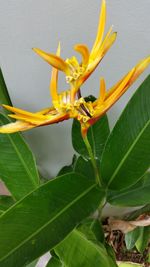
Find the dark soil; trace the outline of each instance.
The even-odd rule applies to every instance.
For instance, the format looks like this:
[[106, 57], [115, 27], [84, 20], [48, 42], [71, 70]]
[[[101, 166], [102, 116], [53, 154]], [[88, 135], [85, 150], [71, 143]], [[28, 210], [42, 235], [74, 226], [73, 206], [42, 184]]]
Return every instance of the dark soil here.
[[147, 263], [148, 254], [150, 253], [150, 245], [149, 243], [149, 247], [145, 250], [143, 254], [140, 254], [135, 248], [132, 250], [130, 250], [130, 251], [126, 249], [124, 238], [124, 234], [120, 231], [116, 230], [117, 231], [113, 231], [107, 235], [107, 241], [113, 248], [115, 252], [116, 256], [116, 260], [119, 261], [128, 261], [135, 263], [144, 264], [145, 267], [150, 267], [150, 263]]

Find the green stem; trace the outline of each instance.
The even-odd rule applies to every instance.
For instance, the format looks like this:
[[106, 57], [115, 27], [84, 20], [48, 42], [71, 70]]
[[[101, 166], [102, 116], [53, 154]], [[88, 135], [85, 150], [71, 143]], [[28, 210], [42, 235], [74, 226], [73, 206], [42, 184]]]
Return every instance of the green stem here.
[[93, 166], [95, 174], [97, 184], [98, 183], [101, 187], [101, 181], [99, 173], [97, 166], [97, 164], [94, 156], [93, 153], [91, 146], [87, 137], [87, 134], [83, 139], [89, 154], [91, 162]]

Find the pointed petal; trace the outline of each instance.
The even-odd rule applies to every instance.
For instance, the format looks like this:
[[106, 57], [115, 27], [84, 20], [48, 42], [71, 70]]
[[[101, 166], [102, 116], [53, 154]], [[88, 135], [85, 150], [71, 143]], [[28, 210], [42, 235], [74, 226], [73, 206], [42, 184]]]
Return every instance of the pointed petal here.
[[129, 83], [129, 86], [131, 86], [134, 82], [140, 75], [142, 73], [143, 73], [144, 70], [149, 66], [150, 62], [150, 56], [146, 58], [141, 61], [137, 64], [135, 68], [136, 68], [135, 72]]
[[[128, 83], [128, 87], [132, 85], [133, 83], [140, 75], [148, 66], [150, 63], [150, 56], [146, 58], [141, 61], [136, 65], [134, 69], [135, 69], [134, 75], [131, 78]], [[109, 90], [106, 95], [106, 98], [109, 98], [118, 87], [119, 87], [123, 80], [125, 80], [127, 76], [128, 76], [130, 72], [128, 73], [118, 82], [111, 88]]]
[[108, 105], [109, 107], [107, 108], [109, 108], [124, 94], [129, 87], [130, 80], [131, 80], [134, 75], [136, 68], [133, 68], [126, 76], [122, 81], [120, 84], [112, 94], [107, 98], [105, 102], [107, 107]]
[[87, 65], [89, 60], [89, 54], [90, 56], [89, 50], [87, 46], [82, 44], [78, 44], [74, 46], [74, 50], [78, 52], [82, 55], [82, 63], [85, 65]]
[[61, 71], [66, 72], [64, 73], [68, 74], [69, 68], [67, 63], [61, 58], [60, 57], [53, 54], [47, 53], [43, 51], [42, 50], [37, 48], [33, 48], [34, 52], [35, 52], [47, 62], [54, 67]]
[[41, 124], [41, 123], [46, 121], [46, 116], [44, 116], [44, 117], [41, 121], [41, 118], [40, 120], [37, 113], [37, 117], [30, 117], [32, 116], [28, 117], [27, 116], [20, 114], [9, 114], [8, 116], [17, 120], [21, 120], [32, 124], [37, 126], [37, 125]]
[[25, 131], [33, 128], [36, 127], [36, 126], [29, 123], [28, 123], [21, 121], [15, 121], [17, 122], [7, 124], [2, 126], [0, 126], [0, 133], [13, 133], [21, 131]]
[[103, 116], [112, 105], [124, 94], [128, 87], [127, 86], [131, 78], [134, 75], [135, 69], [134, 67], [128, 74], [129, 75], [126, 75], [125, 79], [123, 79], [118, 88], [111, 94], [109, 98], [105, 99], [106, 100], [102, 103], [98, 101], [96, 102], [97, 104], [95, 111], [96, 111], [93, 117], [89, 122], [92, 126], [93, 123], [95, 123], [95, 119], [97, 119]]
[[104, 78], [101, 78], [100, 81], [100, 96], [99, 101], [102, 102], [105, 100], [106, 92], [106, 86]]
[[90, 62], [87, 68], [87, 70], [83, 76], [82, 75], [78, 82], [78, 88], [86, 81], [96, 68], [109, 49], [112, 45], [116, 39], [117, 33], [115, 32], [111, 34], [112, 28], [113, 27], [111, 27], [104, 40], [98, 52], [97, 53], [96, 58]]
[[[57, 86], [58, 80], [58, 69], [57, 69], [53, 67], [52, 66], [52, 71], [50, 83], [50, 93], [52, 97], [52, 101], [54, 101], [54, 102], [58, 100]], [[60, 44], [59, 42], [56, 54], [56, 56], [60, 57], [60, 53], [61, 49]]]
[[112, 46], [115, 41], [117, 36], [117, 32], [113, 32], [109, 37], [108, 39], [104, 40], [104, 42], [102, 48], [102, 57], [104, 57], [104, 56], [107, 52], [111, 46]]
[[98, 27], [97, 34], [93, 47], [91, 51], [91, 57], [94, 58], [95, 58], [96, 53], [97, 55], [97, 50], [98, 50], [101, 44], [105, 28], [106, 18], [106, 1], [104, 0], [102, 2], [101, 11], [99, 19], [99, 22]]
[[[18, 108], [6, 105], [3, 105], [4, 108], [14, 113], [23, 118], [35, 119], [36, 121], [36, 119], [41, 120], [45, 120], [45, 116], [39, 113], [32, 113]], [[15, 115], [10, 114], [9, 116], [11, 117]]]

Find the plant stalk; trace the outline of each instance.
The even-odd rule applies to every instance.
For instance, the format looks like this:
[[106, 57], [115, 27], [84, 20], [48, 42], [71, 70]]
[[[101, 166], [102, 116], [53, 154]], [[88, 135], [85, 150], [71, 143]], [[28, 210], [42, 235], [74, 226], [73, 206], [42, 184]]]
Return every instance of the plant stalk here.
[[93, 153], [91, 146], [88, 139], [87, 134], [83, 139], [86, 146], [87, 150], [88, 151], [91, 162], [94, 169], [96, 179], [96, 183], [100, 185], [98, 186], [101, 186], [101, 181], [99, 173], [97, 166], [97, 164], [94, 156]]

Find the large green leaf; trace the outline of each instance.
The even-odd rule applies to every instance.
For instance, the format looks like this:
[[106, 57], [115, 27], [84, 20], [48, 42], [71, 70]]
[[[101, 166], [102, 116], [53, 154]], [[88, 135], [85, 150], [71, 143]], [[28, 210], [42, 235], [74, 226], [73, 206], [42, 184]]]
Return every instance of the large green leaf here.
[[[107, 139], [110, 132], [109, 127], [107, 116], [105, 115], [99, 120], [91, 127], [89, 128], [87, 136], [88, 136], [88, 139], [92, 148], [93, 153], [95, 157], [96, 158], [100, 159], [101, 157], [102, 152]], [[76, 120], [73, 121], [72, 132], [72, 143], [74, 148], [78, 153], [87, 158], [89, 158], [89, 155], [81, 134], [81, 130], [80, 123]]]
[[81, 232], [89, 239], [97, 242], [104, 243], [104, 230], [103, 230], [101, 222], [97, 219], [87, 218], [89, 219], [84, 220], [80, 226], [78, 228], [79, 231]]
[[73, 162], [69, 165], [67, 165], [61, 168], [57, 175], [58, 176], [72, 172], [74, 172], [74, 167], [76, 163], [77, 159], [77, 157], [78, 156], [74, 155], [72, 161]]
[[[39, 178], [35, 162], [35, 159], [32, 153], [22, 137], [18, 132], [14, 134], [0, 134], [0, 152], [1, 150], [0, 157], [0, 177], [4, 182], [8, 189], [11, 193], [13, 197], [17, 200], [21, 198], [39, 186]], [[8, 123], [8, 119], [4, 115], [0, 113], [0, 125]]]
[[8, 208], [14, 204], [14, 201], [12, 197], [3, 195], [0, 195], [0, 210], [4, 211], [8, 209]]
[[77, 230], [73, 230], [65, 239], [65, 240], [60, 243], [55, 249], [56, 254], [58, 255], [60, 259], [62, 259], [66, 266], [69, 267], [84, 267], [82, 266], [91, 267], [95, 267], [99, 266], [112, 267], [117, 265], [112, 265], [110, 266], [109, 257], [105, 248], [102, 244], [99, 244], [99, 245], [95, 243], [90, 240], [88, 240], [84, 234]]
[[95, 179], [95, 175], [93, 167], [90, 160], [84, 159], [81, 155], [77, 160], [74, 167], [75, 172], [79, 173], [90, 179]]
[[38, 260], [36, 260], [34, 261], [25, 267], [36, 267]]
[[62, 264], [60, 260], [54, 257], [52, 257], [46, 266], [47, 267], [65, 267], [65, 265], [63, 263]]
[[[12, 105], [8, 92], [4, 79], [1, 68], [0, 69], [0, 105], [3, 104]], [[5, 110], [6, 113], [9, 112]]]
[[132, 250], [130, 249], [134, 248], [135, 244], [139, 237], [140, 233], [140, 228], [138, 227], [136, 228], [132, 231], [129, 232], [125, 234], [125, 243], [128, 250]]
[[145, 226], [147, 227], [140, 227], [140, 233], [138, 238], [136, 242], [136, 246], [137, 250], [141, 253], [143, 253], [146, 248], [147, 248], [150, 241], [150, 226]]
[[104, 197], [104, 193], [99, 189], [95, 183], [77, 174], [72, 173], [70, 174], [64, 175], [50, 181], [42, 185], [37, 189], [19, 201], [5, 213], [0, 218], [0, 267], [8, 267], [21, 266], [29, 263], [55, 246], [82, 220], [93, 212], [100, 204]]
[[139, 178], [143, 175], [148, 168], [150, 164], [150, 75], [142, 84], [131, 99], [120, 117], [107, 141], [104, 152], [102, 156], [101, 167], [101, 173], [104, 183], [110, 188], [115, 190], [122, 189], [128, 187], [137, 182]]
[[148, 173], [141, 179], [145, 181], [142, 182], [144, 183], [138, 182], [139, 185], [138, 186], [134, 185], [131, 187], [123, 190], [117, 191], [111, 191], [107, 199], [110, 204], [120, 206], [129, 206], [131, 207], [136, 206], [140, 206], [145, 205], [150, 203], [150, 173]]

